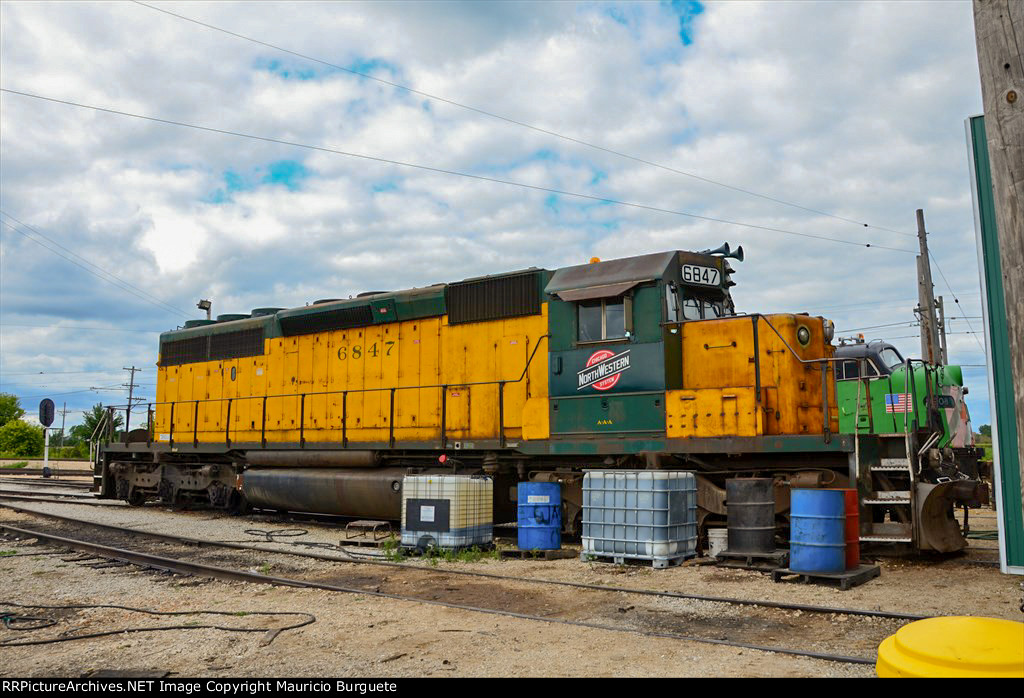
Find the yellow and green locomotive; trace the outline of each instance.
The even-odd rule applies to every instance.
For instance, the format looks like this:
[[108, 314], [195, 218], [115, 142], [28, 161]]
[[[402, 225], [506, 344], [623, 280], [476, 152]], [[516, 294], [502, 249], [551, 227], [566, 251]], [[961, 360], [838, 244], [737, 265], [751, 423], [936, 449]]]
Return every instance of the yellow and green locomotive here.
[[262, 308], [247, 316], [220, 316], [217, 321], [196, 321], [161, 335], [156, 402], [149, 406], [149, 428], [107, 448], [97, 466], [97, 486], [103, 495], [139, 504], [154, 498], [167, 502], [202, 501], [221, 508], [244, 506], [399, 520], [403, 475], [444, 471], [483, 472], [495, 478], [495, 521], [515, 520], [515, 485], [525, 480], [561, 481], [567, 533], [579, 531], [582, 470], [590, 468], [683, 468], [697, 471], [701, 524], [725, 517], [724, 480], [744, 473], [776, 476], [779, 512], [788, 509], [788, 486], [865, 486], [863, 458], [879, 458], [879, 447], [861, 449], [857, 435], [839, 434], [830, 321], [805, 314], [737, 315], [732, 301], [729, 259], [743, 259], [725, 246], [712, 252], [671, 251], [550, 270], [536, 268], [401, 291], [372, 293], [290, 309]]

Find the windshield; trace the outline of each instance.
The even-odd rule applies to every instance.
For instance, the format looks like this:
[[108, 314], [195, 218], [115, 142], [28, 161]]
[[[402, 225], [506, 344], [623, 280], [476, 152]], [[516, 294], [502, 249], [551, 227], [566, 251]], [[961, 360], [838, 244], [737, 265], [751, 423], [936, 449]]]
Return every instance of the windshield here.
[[895, 348], [890, 347], [886, 347], [879, 352], [879, 355], [884, 364], [891, 370], [899, 367], [904, 364], [904, 360]]

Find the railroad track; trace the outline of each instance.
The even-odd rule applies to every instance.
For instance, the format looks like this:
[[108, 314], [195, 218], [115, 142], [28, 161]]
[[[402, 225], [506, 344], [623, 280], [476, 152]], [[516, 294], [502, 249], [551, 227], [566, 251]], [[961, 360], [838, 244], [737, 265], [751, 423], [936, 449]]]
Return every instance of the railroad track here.
[[[51, 472], [56, 473], [63, 477], [71, 476], [92, 477], [94, 473], [91, 468], [77, 469], [70, 469], [62, 466], [58, 467], [50, 466]], [[14, 468], [0, 467], [0, 472], [4, 475], [31, 476], [43, 476], [43, 468]]]
[[[83, 499], [97, 499], [96, 494], [74, 490], [43, 492], [30, 490], [14, 489], [5, 489], [0, 489], [0, 495], [4, 495], [8, 494], [13, 495], [44, 496], [60, 496]], [[54, 486], [50, 489], [59, 490], [60, 486]]]
[[[377, 560], [344, 558], [306, 551], [289, 551], [253, 544], [204, 540], [139, 530], [42, 513], [2, 503], [11, 509], [74, 527], [74, 539], [64, 533], [0, 523], [0, 529], [21, 537], [30, 537], [123, 564], [220, 579], [303, 587], [434, 605], [525, 620], [751, 649], [851, 664], [874, 665], [873, 649], [901, 623], [924, 618], [919, 615], [686, 594], [519, 577], [464, 570], [440, 570]], [[736, 637], [757, 632], [758, 627], [771, 628], [767, 633], [798, 635], [808, 624], [829, 627], [835, 615], [849, 616], [849, 620], [863, 619], [877, 637], [859, 644], [873, 656], [852, 656], [815, 649], [773, 646]], [[334, 568], [326, 579], [274, 576], [223, 566], [224, 549], [243, 554], [295, 556], [345, 564], [341, 574]], [[745, 608], [740, 619], [732, 623], [715, 622], [717, 613], [702, 622], [663, 606], [683, 602], [700, 602]], [[576, 592], [573, 603], [555, 603], [556, 610], [540, 616], [537, 612], [545, 593], [524, 592], [525, 601], [517, 600], [509, 587]], [[219, 549], [217, 565], [194, 559], [202, 548]], [[388, 567], [389, 577], [358, 574], [358, 566]], [[165, 547], [157, 554], [138, 550], [142, 537]], [[100, 532], [114, 541], [84, 540], [84, 526]], [[489, 587], [477, 596], [488, 600], [486, 607], [469, 602], [482, 585]], [[380, 590], [384, 587], [411, 588], [420, 592], [413, 594]], [[623, 607], [623, 595], [636, 597], [636, 606]], [[850, 637], [854, 622], [845, 624], [843, 637]], [[792, 613], [802, 614], [798, 622], [787, 625]], [[648, 604], [628, 618], [624, 614], [642, 604]], [[452, 578], [464, 580], [463, 587], [452, 587]], [[691, 633], [713, 625], [710, 633]], [[122, 547], [124, 537], [132, 543], [132, 548]], [[238, 560], [243, 568], [252, 562]], [[467, 592], [469, 598], [460, 598], [460, 592]], [[879, 622], [885, 630], [879, 635]]]
[[68, 504], [90, 506], [101, 506], [105, 507], [116, 506], [126, 506], [122, 502], [115, 500], [101, 500], [91, 494], [78, 492], [56, 493], [38, 493], [29, 491], [7, 490], [0, 490], [0, 506], [5, 501], [15, 501]]
[[63, 487], [81, 489], [87, 489], [92, 487], [92, 481], [78, 480], [72, 480], [65, 478], [56, 479], [52, 478], [20, 477], [0, 477], [0, 483], [5, 484], [16, 484], [20, 486], [41, 487]]

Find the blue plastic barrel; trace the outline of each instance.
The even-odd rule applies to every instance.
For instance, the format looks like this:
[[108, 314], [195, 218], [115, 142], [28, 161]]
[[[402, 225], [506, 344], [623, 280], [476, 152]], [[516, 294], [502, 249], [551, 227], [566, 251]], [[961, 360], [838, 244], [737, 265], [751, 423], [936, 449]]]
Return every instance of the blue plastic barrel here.
[[818, 573], [836, 573], [845, 571], [845, 501], [844, 492], [840, 490], [810, 489], [792, 489], [791, 497], [790, 569], [797, 572]]
[[561, 546], [562, 511], [561, 506], [561, 486], [557, 483], [533, 482], [523, 482], [518, 485], [517, 509], [518, 529], [518, 546], [520, 550], [558, 550]]

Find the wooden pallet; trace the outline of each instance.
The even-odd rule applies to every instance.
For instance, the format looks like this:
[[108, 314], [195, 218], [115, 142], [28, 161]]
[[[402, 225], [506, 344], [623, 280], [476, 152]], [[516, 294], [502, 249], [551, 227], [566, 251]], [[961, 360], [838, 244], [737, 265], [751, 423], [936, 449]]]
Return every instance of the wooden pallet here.
[[854, 569], [835, 573], [826, 573], [822, 572], [814, 573], [796, 571], [789, 569], [779, 569], [772, 571], [772, 582], [782, 582], [786, 577], [797, 577], [797, 581], [801, 581], [805, 583], [816, 582], [838, 582], [841, 590], [847, 590], [880, 576], [880, 567], [876, 565], [861, 565]]
[[787, 566], [789, 559], [789, 552], [785, 550], [777, 550], [767, 553], [731, 552], [727, 550], [718, 553], [718, 566], [726, 568], [739, 569], [745, 569], [757, 571], [773, 571]]
[[509, 558], [533, 560], [551, 560], [575, 558], [579, 555], [576, 551], [563, 549], [555, 550], [531, 550], [509, 549], [500, 550], [501, 558]]
[[610, 563], [620, 565], [632, 564], [646, 566], [650, 565], [653, 569], [663, 569], [680, 565], [688, 559], [694, 557], [694, 553], [675, 557], [665, 558], [638, 557], [621, 555], [609, 555], [584, 552], [580, 554], [581, 561], [588, 562], [599, 562]]

